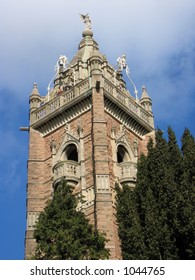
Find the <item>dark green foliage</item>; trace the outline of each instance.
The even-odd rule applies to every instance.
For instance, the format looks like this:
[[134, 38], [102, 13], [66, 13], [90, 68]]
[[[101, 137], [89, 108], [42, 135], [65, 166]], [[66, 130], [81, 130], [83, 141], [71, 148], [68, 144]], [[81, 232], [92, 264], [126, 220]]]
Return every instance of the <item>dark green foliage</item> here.
[[57, 188], [52, 199], [48, 204], [45, 209], [40, 215], [36, 226], [34, 234], [37, 244], [35, 256], [35, 259], [46, 259], [51, 260], [55, 259], [62, 260], [77, 260], [88, 259], [94, 260], [103, 259], [107, 259], [109, 255], [108, 251], [105, 247], [106, 238], [92, 227], [82, 212], [76, 211], [77, 203], [76, 196], [72, 194], [72, 188], [67, 185], [65, 181], [62, 181]]
[[[117, 188], [117, 217], [119, 225], [119, 235], [121, 239], [123, 255], [124, 257], [134, 259], [195, 259], [195, 161], [195, 146], [194, 139], [190, 132], [186, 129], [182, 138], [182, 147], [180, 151], [175, 135], [172, 129], [168, 127], [168, 142], [163, 136], [162, 131], [156, 130], [155, 145], [151, 139], [148, 144], [148, 153], [147, 157], [142, 155], [138, 163], [137, 183], [133, 192], [125, 187], [122, 191]], [[134, 246], [139, 248], [139, 250], [134, 250]], [[127, 195], [129, 191], [132, 195]], [[125, 244], [131, 244], [129, 247]], [[133, 240], [132, 242], [132, 235], [134, 235]]]
[[188, 129], [185, 129], [181, 140], [182, 142], [182, 148], [181, 148], [183, 156], [182, 165], [182, 169], [180, 183], [180, 191], [179, 208], [180, 210], [178, 214], [179, 229], [178, 230], [178, 245], [180, 254], [183, 259], [195, 259], [195, 142], [193, 137]]
[[119, 223], [119, 238], [123, 241], [121, 245], [122, 245], [122, 251], [123, 259], [133, 259], [135, 258], [140, 259], [144, 259], [143, 252], [145, 248], [144, 249], [144, 244], [142, 234], [139, 217], [137, 213], [137, 210], [135, 206], [134, 196], [134, 192], [127, 186], [124, 186], [122, 191], [118, 186], [116, 186], [117, 194], [118, 192], [117, 201], [117, 206], [121, 205], [117, 209], [117, 215]]

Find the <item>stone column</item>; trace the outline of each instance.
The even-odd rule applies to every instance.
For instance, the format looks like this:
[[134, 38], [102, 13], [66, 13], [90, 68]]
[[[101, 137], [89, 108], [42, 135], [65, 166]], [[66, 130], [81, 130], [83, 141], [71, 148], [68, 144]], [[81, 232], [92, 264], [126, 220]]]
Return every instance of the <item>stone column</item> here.
[[95, 221], [95, 225], [97, 229], [106, 234], [106, 238], [108, 239], [107, 246], [110, 250], [110, 258], [113, 259], [119, 258], [116, 252], [118, 251], [116, 243], [116, 234], [115, 218], [113, 214], [112, 195], [110, 183], [110, 177], [108, 157], [108, 150], [107, 127], [107, 123], [105, 119], [104, 108], [103, 80], [101, 66], [102, 60], [98, 57], [92, 57], [90, 60], [91, 65], [92, 87], [92, 138], [93, 152], [92, 156], [94, 173], [94, 177], [95, 187], [94, 185], [95, 199], [94, 211]]

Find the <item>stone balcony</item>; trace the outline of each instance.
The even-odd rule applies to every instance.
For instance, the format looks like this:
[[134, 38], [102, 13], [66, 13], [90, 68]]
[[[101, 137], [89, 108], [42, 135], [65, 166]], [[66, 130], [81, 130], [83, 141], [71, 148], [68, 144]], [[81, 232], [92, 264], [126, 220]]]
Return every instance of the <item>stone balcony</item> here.
[[120, 183], [125, 183], [134, 182], [136, 181], [137, 173], [137, 164], [133, 162], [122, 162], [117, 164], [117, 171]]
[[79, 182], [80, 178], [80, 165], [79, 163], [75, 161], [68, 160], [66, 161], [60, 161], [56, 164], [54, 165], [53, 170], [53, 178], [54, 184], [58, 183], [62, 177], [66, 177], [66, 181], [75, 185]]

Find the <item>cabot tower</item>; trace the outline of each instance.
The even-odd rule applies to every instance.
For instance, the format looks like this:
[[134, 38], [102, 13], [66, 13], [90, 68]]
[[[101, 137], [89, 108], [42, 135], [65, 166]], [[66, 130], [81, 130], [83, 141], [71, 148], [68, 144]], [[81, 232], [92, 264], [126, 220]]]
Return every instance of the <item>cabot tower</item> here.
[[133, 188], [136, 181], [137, 161], [141, 153], [146, 151], [148, 138], [154, 134], [154, 125], [151, 100], [145, 87], [142, 87], [142, 94], [139, 100], [135, 86], [129, 77], [129, 85], [134, 87], [136, 95], [130, 93], [123, 78], [122, 73], [126, 70], [127, 76], [129, 76], [128, 67], [124, 55], [118, 58], [115, 67], [111, 66], [104, 55], [99, 51], [99, 46], [93, 38], [90, 19], [88, 15], [82, 17], [85, 24], [85, 28], [82, 34], [83, 38], [80, 43], [76, 54], [70, 61], [64, 56], [60, 56], [56, 66], [56, 74], [48, 86], [48, 90], [44, 96], [40, 95], [37, 84], [34, 84], [30, 99], [29, 150], [27, 196], [27, 222], [25, 252], [27, 259], [31, 257], [35, 248], [35, 242], [33, 238], [33, 227], [40, 213], [44, 208], [46, 203], [51, 197], [62, 177], [66, 178], [67, 182], [73, 186], [75, 195], [84, 197], [85, 203], [78, 205], [78, 210], [83, 211], [93, 225], [99, 230], [105, 233], [108, 240], [107, 246], [110, 250], [111, 259], [121, 259], [120, 243], [118, 237], [115, 216], [115, 183], [122, 185], [126, 183]]

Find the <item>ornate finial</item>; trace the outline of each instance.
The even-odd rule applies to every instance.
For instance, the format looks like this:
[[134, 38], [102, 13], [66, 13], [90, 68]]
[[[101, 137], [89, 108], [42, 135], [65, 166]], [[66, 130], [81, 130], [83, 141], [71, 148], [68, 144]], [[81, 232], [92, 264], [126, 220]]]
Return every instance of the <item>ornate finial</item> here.
[[141, 99], [145, 98], [149, 98], [146, 87], [144, 86], [142, 86], [142, 94]]
[[83, 130], [82, 125], [80, 119], [78, 122], [77, 131], [79, 136], [82, 137], [83, 135]]
[[138, 155], [138, 140], [136, 137], [134, 140], [133, 147], [134, 153], [137, 158]]
[[33, 88], [37, 88], [38, 86], [38, 85], [35, 81], [33, 84]]
[[85, 29], [91, 29], [91, 20], [88, 14], [85, 15], [81, 14], [80, 15], [80, 16], [83, 21], [85, 25]]
[[54, 140], [53, 139], [50, 145], [50, 148], [53, 155], [56, 154], [56, 144]]
[[66, 121], [64, 128], [64, 132], [67, 133], [70, 129], [69, 130], [69, 125]]
[[85, 25], [85, 28], [82, 34], [84, 38], [85, 37], [88, 36], [93, 37], [93, 33], [91, 29], [91, 20], [88, 14], [85, 15], [81, 14], [80, 15], [80, 16]]
[[39, 95], [38, 88], [38, 84], [34, 82], [33, 85], [33, 89], [31, 93], [31, 95]]
[[112, 126], [111, 131], [111, 137], [114, 139], [116, 139], [116, 127], [114, 126]]

